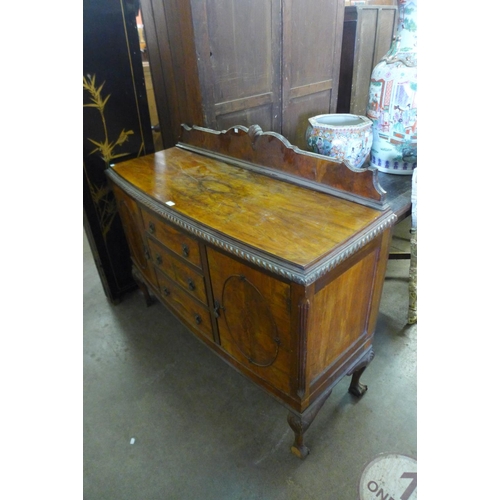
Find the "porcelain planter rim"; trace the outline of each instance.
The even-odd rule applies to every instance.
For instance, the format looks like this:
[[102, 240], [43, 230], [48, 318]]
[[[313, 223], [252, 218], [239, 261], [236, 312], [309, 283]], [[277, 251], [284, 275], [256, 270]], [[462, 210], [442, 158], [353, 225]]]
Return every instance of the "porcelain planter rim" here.
[[[333, 127], [336, 129], [347, 129], [355, 127], [363, 127], [367, 125], [372, 126], [372, 121], [365, 116], [347, 113], [333, 113], [331, 114], [323, 114], [314, 116], [309, 118], [308, 120], [311, 126], [316, 127], [324, 127], [326, 128]], [[347, 119], [352, 120], [352, 123], [328, 123], [321, 120], [327, 119], [334, 120], [339, 117], [339, 121], [343, 119], [345, 120]]]
[[347, 113], [333, 113], [317, 115], [308, 118], [308, 126], [306, 132], [306, 142], [310, 150], [317, 154], [329, 157], [338, 162], [344, 162], [350, 169], [358, 169], [362, 168], [370, 152], [373, 140], [372, 121], [365, 116]]

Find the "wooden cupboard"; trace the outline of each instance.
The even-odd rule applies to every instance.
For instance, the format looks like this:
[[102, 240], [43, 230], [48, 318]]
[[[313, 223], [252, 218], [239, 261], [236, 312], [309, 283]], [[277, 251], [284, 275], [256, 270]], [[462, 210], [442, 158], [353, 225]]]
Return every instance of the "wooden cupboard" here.
[[174, 313], [198, 338], [232, 366], [278, 400], [289, 410], [288, 422], [295, 434], [292, 452], [303, 458], [310, 452], [304, 443], [304, 434], [334, 386], [346, 375], [352, 375], [349, 391], [359, 397], [367, 390], [359, 378], [373, 356], [372, 342], [379, 306], [392, 228], [397, 219], [377, 181], [377, 171], [370, 169], [354, 171], [326, 157], [300, 151], [275, 132], [263, 133], [259, 126], [237, 127], [222, 132], [184, 125], [181, 141], [176, 147], [118, 164], [106, 171], [116, 197], [131, 251], [133, 274], [150, 304], [154, 296]]
[[366, 116], [372, 70], [389, 50], [396, 30], [398, 9], [397, 5], [359, 5], [355, 6], [347, 6], [345, 9], [339, 83], [337, 113], [348, 113]]
[[344, 2], [339, 0], [317, 0], [312, 3], [307, 0], [142, 0], [141, 2], [155, 93], [165, 147], [173, 146], [177, 140], [182, 122], [223, 130], [236, 125], [250, 126], [257, 123], [262, 129], [280, 133], [293, 144], [302, 148], [306, 146], [304, 137], [307, 126], [307, 118], [316, 114], [336, 112], [344, 6]]

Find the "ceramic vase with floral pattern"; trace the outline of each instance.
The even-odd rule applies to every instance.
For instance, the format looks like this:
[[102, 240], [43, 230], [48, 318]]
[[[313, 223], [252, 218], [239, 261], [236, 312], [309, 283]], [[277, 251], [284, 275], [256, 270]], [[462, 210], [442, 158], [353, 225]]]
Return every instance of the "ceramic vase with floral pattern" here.
[[371, 150], [373, 137], [371, 121], [367, 117], [350, 114], [324, 114], [309, 118], [305, 138], [309, 149], [318, 154], [328, 156], [338, 162], [343, 162], [351, 168], [356, 169], [362, 168]]
[[398, 17], [397, 33], [389, 51], [375, 67], [372, 72], [367, 110], [367, 116], [373, 121], [373, 141], [370, 164], [381, 171], [396, 174], [411, 175], [417, 164], [417, 0], [398, 0]]

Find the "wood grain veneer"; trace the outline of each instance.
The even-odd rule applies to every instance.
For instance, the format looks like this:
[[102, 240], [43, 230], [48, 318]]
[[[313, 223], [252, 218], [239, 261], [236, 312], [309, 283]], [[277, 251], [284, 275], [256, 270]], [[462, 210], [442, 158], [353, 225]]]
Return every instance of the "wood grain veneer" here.
[[[347, 375], [353, 375], [349, 391], [359, 398], [366, 390], [359, 377], [373, 357], [372, 342], [385, 272], [392, 226], [398, 217], [388, 208], [372, 206], [383, 193], [374, 170], [352, 171], [342, 164], [297, 150], [278, 134], [263, 135], [256, 129], [241, 129], [236, 134], [200, 129], [177, 147], [116, 165], [107, 172], [127, 234], [135, 278], [150, 304], [154, 295], [167, 307], [202, 341], [232, 366], [282, 403], [289, 411], [288, 421], [295, 434], [292, 452], [303, 458], [308, 454], [303, 435], [337, 382]], [[311, 175], [298, 169], [290, 173], [295, 164], [340, 172], [332, 192], [322, 192], [321, 181], [301, 186], [297, 179], [311, 179]], [[277, 164], [277, 150], [288, 156], [284, 165]], [[344, 196], [349, 190], [357, 201]]]

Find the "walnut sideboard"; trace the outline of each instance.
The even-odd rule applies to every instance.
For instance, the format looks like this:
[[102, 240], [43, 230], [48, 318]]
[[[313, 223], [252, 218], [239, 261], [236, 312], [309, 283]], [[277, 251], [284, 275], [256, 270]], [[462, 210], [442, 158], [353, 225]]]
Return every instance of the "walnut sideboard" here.
[[130, 250], [134, 276], [149, 305], [153, 295], [202, 341], [242, 374], [258, 385], [288, 409], [288, 422], [295, 435], [292, 452], [303, 459], [310, 451], [304, 443], [304, 434], [336, 384], [346, 375], [352, 375], [349, 391], [359, 397], [367, 390], [359, 378], [373, 357], [372, 342], [382, 290], [392, 229], [397, 217], [387, 204], [386, 194], [379, 184], [374, 169], [353, 170], [326, 157], [299, 150], [277, 133], [263, 131], [256, 125], [249, 128], [238, 126], [222, 132], [183, 125], [180, 140], [176, 147], [111, 166], [106, 172], [114, 192]]

